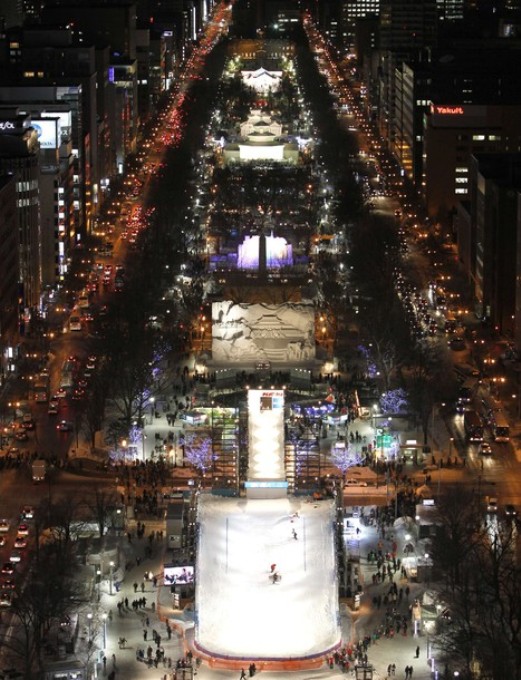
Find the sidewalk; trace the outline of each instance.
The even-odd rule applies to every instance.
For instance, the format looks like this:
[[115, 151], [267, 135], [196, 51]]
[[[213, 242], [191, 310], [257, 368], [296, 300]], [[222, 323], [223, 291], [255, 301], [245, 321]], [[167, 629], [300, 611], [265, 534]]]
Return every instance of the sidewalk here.
[[[166, 539], [149, 541], [148, 537], [152, 531], [164, 531], [164, 523], [145, 519], [146, 530], [143, 538], [137, 538], [135, 530], [136, 522], [130, 522], [127, 529], [134, 534], [130, 544], [124, 535], [121, 544], [125, 554], [125, 561], [134, 565], [123, 576], [117, 593], [115, 587], [111, 596], [108, 584], [105, 580], [101, 591], [100, 608], [102, 612], [111, 614], [112, 620], [107, 618], [105, 656], [107, 660], [105, 673], [102, 661], [97, 664], [98, 677], [104, 677], [114, 669], [116, 673], [116, 678], [163, 678], [164, 674], [173, 671], [177, 660], [185, 657], [182, 641], [173, 628], [170, 641], [168, 638], [166, 624], [160, 621], [157, 612], [157, 603], [160, 586], [154, 587], [152, 580], [144, 578], [146, 573], [161, 578]], [[148, 646], [152, 648], [154, 659], [157, 646], [153, 640], [153, 630], [161, 636], [160, 646], [164, 651], [165, 663], [160, 662], [158, 666], [149, 668], [143, 662], [136, 660], [137, 650], [143, 650], [146, 659]], [[146, 597], [146, 607], [133, 608], [132, 602]], [[148, 544], [152, 546], [153, 552], [151, 559], [145, 559], [145, 548]], [[101, 632], [96, 641], [97, 646], [102, 648], [103, 636]], [[121, 650], [118, 641], [121, 637], [127, 640]], [[172, 668], [168, 669], [167, 659], [171, 659]], [[122, 603], [121, 613], [118, 612], [118, 603]], [[134, 583], [138, 584], [137, 592], [134, 591]], [[136, 558], [140, 558], [140, 564], [136, 565]]]
[[[373, 584], [373, 576], [377, 571], [376, 563], [368, 562], [367, 555], [381, 547], [383, 553], [392, 553], [395, 542], [397, 557], [403, 556], [406, 534], [404, 528], [388, 528], [386, 532], [387, 539], [383, 539], [376, 526], [367, 526], [354, 519], [350, 519], [350, 524], [359, 528], [360, 581], [363, 589], [359, 612], [352, 612], [353, 622], [353, 641], [362, 639], [366, 636], [373, 637], [373, 633], [382, 626], [385, 628], [387, 610], [405, 617], [407, 622], [407, 635], [403, 636], [403, 629], [392, 637], [387, 638], [382, 634], [377, 641], [372, 641], [367, 650], [369, 663], [374, 665], [378, 677], [386, 677], [389, 664], [396, 664], [396, 676], [403, 678], [405, 674], [404, 667], [413, 665], [414, 670], [413, 677], [419, 680], [430, 680], [431, 670], [427, 663], [427, 638], [424, 632], [415, 637], [410, 608], [415, 599], [419, 599], [427, 588], [426, 584], [416, 583], [401, 576], [400, 569], [395, 573], [392, 579], [400, 593], [401, 589], [404, 596], [395, 603], [390, 603], [387, 608], [382, 602], [380, 609], [373, 604], [373, 598], [384, 598], [389, 592], [391, 581], [387, 576], [384, 582]], [[419, 658], [416, 658], [416, 647], [420, 648]], [[410, 590], [409, 595], [404, 592], [408, 586]]]

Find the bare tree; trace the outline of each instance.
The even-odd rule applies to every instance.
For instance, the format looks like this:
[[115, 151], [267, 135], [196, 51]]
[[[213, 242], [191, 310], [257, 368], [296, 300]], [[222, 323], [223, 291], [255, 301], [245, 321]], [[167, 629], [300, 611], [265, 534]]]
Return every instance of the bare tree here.
[[104, 537], [106, 528], [109, 526], [109, 521], [112, 516], [113, 511], [117, 503], [116, 493], [97, 488], [94, 492], [93, 496], [86, 500], [86, 504], [92, 513], [93, 518], [97, 525], [100, 538]]
[[16, 591], [11, 608], [12, 615], [10, 633], [2, 638], [2, 644], [8, 656], [24, 666], [24, 677], [29, 680], [35, 677], [42, 671], [45, 640], [53, 624], [58, 624], [68, 615], [72, 614], [86, 599], [85, 587], [76, 578], [76, 562], [72, 551], [65, 557], [56, 553], [51, 542], [42, 546], [42, 563], [45, 567], [34, 572], [23, 587], [23, 591]]
[[505, 678], [521, 679], [521, 568], [518, 564], [517, 530], [513, 524], [500, 518], [484, 517], [478, 501], [460, 490], [448, 495], [440, 505], [439, 519], [441, 524], [439, 533], [433, 543], [433, 556], [437, 568], [441, 570], [444, 585], [439, 594], [444, 607], [443, 615], [438, 618], [435, 645], [444, 657], [464, 667], [470, 677], [474, 663], [480, 663], [482, 676], [498, 680]]

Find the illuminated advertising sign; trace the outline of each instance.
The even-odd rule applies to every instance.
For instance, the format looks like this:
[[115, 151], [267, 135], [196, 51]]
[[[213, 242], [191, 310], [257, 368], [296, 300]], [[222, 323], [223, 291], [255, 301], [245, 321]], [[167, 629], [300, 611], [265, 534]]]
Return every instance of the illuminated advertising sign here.
[[41, 149], [55, 149], [59, 146], [58, 135], [58, 119], [32, 119], [31, 126], [35, 129]]
[[194, 566], [179, 566], [166, 564], [164, 567], [164, 580], [165, 584], [173, 585], [174, 584], [184, 584], [193, 583], [194, 579]]
[[9, 121], [0, 121], [0, 131], [8, 131], [13, 130], [15, 129], [15, 125], [13, 122]]
[[442, 115], [452, 115], [450, 116], [459, 115], [464, 115], [465, 111], [462, 106], [438, 105], [431, 105], [431, 113]]
[[72, 123], [72, 114], [70, 110], [68, 111], [46, 111], [41, 113], [41, 118], [50, 118], [58, 120], [59, 134], [61, 134], [64, 129], [68, 131], [70, 130]]

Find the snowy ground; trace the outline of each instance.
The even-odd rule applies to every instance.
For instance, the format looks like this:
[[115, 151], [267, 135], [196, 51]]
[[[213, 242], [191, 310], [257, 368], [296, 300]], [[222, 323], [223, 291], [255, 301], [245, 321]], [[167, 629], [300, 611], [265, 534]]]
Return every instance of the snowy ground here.
[[[196, 580], [196, 641], [203, 649], [220, 656], [243, 657], [250, 659], [290, 659], [320, 654], [340, 642], [340, 634], [333, 526], [336, 517], [333, 502], [324, 501], [314, 504], [303, 499], [289, 498], [270, 500], [233, 499], [204, 495], [199, 498], [199, 524], [200, 528]], [[272, 584], [270, 569], [273, 563], [281, 577], [280, 583]], [[292, 535], [293, 529], [297, 534], [297, 540]]]

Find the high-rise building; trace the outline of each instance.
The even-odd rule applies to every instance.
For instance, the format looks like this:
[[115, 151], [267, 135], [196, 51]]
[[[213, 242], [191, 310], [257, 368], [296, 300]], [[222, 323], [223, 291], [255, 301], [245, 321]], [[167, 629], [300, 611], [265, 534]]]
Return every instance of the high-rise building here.
[[471, 157], [469, 167], [469, 209], [470, 217], [467, 233], [463, 233], [464, 223], [457, 234], [469, 245], [468, 275], [472, 284], [476, 314], [488, 318], [501, 334], [513, 338], [517, 347], [521, 341], [521, 251], [520, 247], [521, 231], [521, 153], [499, 153], [495, 154], [476, 154]]
[[458, 202], [469, 198], [469, 170], [471, 155], [498, 152], [521, 152], [521, 104], [511, 105], [455, 105], [451, 103], [433, 103], [425, 118], [424, 141], [424, 196], [428, 213], [433, 218], [446, 223], [450, 221]]
[[18, 342], [19, 294], [19, 258], [18, 217], [16, 203], [16, 180], [14, 175], [1, 175], [0, 180], [0, 270], [2, 274], [0, 278], [0, 387], [4, 382], [6, 376], [12, 368]]
[[0, 134], [0, 175], [10, 174], [14, 177], [15, 183], [19, 244], [19, 278], [21, 303], [25, 310], [26, 318], [30, 315], [32, 309], [36, 309], [40, 303], [41, 283], [40, 250], [40, 212], [39, 189], [39, 160], [37, 136], [36, 130], [30, 126], [30, 117], [18, 115], [16, 111], [3, 113], [1, 123], [5, 134]]

